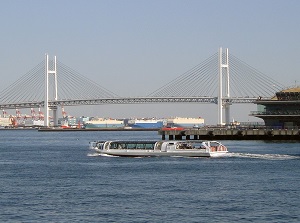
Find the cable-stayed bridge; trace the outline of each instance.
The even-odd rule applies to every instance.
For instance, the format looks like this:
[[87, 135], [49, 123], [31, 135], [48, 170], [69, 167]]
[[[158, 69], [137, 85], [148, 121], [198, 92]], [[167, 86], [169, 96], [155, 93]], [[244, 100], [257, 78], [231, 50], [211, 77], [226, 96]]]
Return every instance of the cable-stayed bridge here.
[[35, 67], [1, 92], [0, 93], [0, 106], [1, 110], [8, 109], [33, 108], [43, 108], [45, 115], [45, 126], [49, 126], [49, 110], [53, 110], [53, 119], [57, 121], [57, 108], [60, 106], [69, 106], [90, 105], [113, 104], [162, 103], [213, 103], [218, 105], [218, 124], [223, 124], [223, 111], [225, 111], [225, 122], [229, 124], [230, 110], [230, 105], [234, 103], [251, 103], [259, 97], [265, 98], [269, 98], [273, 96], [275, 92], [285, 88], [280, 83], [263, 74], [231, 54], [230, 55], [227, 48], [224, 52], [221, 47], [219, 51], [204, 61], [148, 95], [139, 97], [126, 97], [118, 95], [80, 74], [71, 68], [56, 60], [56, 56], [52, 60], [46, 55], [45, 60], [40, 63]]

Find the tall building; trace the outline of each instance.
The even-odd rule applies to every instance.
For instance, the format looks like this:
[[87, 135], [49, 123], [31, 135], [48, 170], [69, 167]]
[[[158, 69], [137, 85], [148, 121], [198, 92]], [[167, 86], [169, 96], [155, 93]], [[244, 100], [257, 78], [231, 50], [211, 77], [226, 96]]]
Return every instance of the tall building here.
[[266, 100], [258, 98], [254, 103], [257, 104], [257, 111], [251, 112], [250, 116], [251, 115], [260, 118], [264, 120], [266, 126], [278, 128], [291, 128], [300, 127], [300, 87], [290, 88], [276, 93], [276, 94], [271, 100]]

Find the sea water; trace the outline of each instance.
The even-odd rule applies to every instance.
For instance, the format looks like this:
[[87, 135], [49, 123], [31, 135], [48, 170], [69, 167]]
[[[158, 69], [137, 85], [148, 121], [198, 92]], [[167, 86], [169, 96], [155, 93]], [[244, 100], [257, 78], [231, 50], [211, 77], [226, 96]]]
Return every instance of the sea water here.
[[129, 140], [154, 139], [158, 141], [161, 137], [155, 132], [39, 132], [35, 130], [0, 130], [0, 137], [0, 222], [223, 222], [300, 222], [300, 143], [295, 141], [221, 141], [230, 151], [225, 158], [193, 158], [171, 157], [141, 158], [107, 157], [98, 155], [95, 151], [89, 150], [88, 143], [95, 140], [124, 139]]

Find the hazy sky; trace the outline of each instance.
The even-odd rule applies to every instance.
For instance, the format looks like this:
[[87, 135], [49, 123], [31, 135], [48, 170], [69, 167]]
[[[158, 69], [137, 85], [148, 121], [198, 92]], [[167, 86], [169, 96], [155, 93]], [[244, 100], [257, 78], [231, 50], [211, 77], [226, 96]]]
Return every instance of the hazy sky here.
[[[177, 77], [217, 52], [219, 47], [228, 47], [232, 54], [258, 70], [287, 86], [295, 85], [299, 82], [300, 22], [300, 0], [253, 0], [249, 1], [239, 0], [231, 1], [197, 0], [104, 0], [53, 0], [49, 1], [37, 0], [8, 0], [0, 2], [0, 25], [1, 29], [0, 42], [0, 57], [1, 73], [0, 92], [43, 60], [46, 52], [51, 56], [57, 55], [58, 60], [120, 96], [145, 96]], [[67, 112], [76, 115], [92, 115], [116, 117], [134, 117], [155, 116], [159, 117], [180, 116], [204, 117], [207, 123], [217, 123], [217, 105], [156, 104], [154, 105], [110, 105], [79, 108], [66, 108]], [[241, 121], [256, 120], [248, 116], [251, 110], [257, 110], [255, 105], [233, 105], [232, 110], [232, 117]]]

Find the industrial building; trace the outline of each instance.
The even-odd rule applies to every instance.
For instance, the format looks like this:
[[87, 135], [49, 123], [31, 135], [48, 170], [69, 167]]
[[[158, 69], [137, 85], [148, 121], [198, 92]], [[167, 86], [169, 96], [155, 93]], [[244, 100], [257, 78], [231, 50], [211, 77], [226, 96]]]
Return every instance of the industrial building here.
[[282, 128], [300, 128], [300, 87], [294, 87], [276, 93], [274, 97], [269, 100], [265, 100], [260, 98], [253, 103], [257, 104], [257, 111], [251, 112], [250, 116], [251, 115], [263, 119], [267, 127]]

